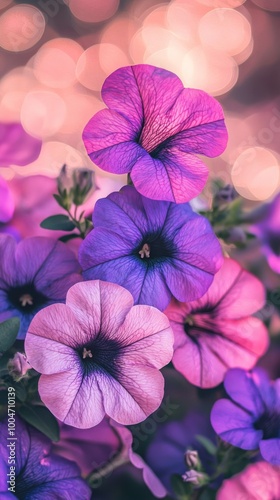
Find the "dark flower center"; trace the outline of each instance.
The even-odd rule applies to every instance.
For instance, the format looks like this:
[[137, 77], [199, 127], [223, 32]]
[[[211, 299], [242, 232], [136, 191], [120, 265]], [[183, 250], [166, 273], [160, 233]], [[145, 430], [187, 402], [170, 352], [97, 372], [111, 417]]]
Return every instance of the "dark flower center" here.
[[76, 349], [79, 355], [83, 372], [85, 376], [89, 375], [94, 372], [105, 372], [114, 378], [118, 379], [119, 369], [120, 350], [122, 346], [120, 342], [107, 338], [100, 333], [93, 341]]
[[280, 438], [280, 413], [276, 412], [271, 412], [267, 411], [255, 422], [254, 426], [256, 430], [262, 430], [263, 432], [263, 439], [267, 439]]
[[157, 260], [161, 260], [173, 256], [174, 251], [174, 247], [172, 243], [167, 241], [165, 238], [160, 235], [151, 234], [145, 236], [139, 247], [138, 246], [135, 252], [139, 258], [143, 261], [147, 263], [151, 263]]
[[37, 290], [36, 289], [33, 283], [24, 285], [10, 288], [7, 293], [7, 297], [10, 304], [13, 308], [15, 308], [21, 312], [31, 313], [44, 305], [48, 300], [48, 298]]
[[271, 234], [269, 237], [269, 244], [272, 250], [275, 254], [275, 255], [280, 256], [280, 230], [278, 234]]

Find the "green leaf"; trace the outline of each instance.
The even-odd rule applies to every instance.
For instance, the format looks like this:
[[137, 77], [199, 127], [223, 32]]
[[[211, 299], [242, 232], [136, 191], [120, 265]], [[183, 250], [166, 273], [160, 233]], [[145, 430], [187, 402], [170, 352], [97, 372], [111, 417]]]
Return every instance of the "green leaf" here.
[[65, 205], [64, 201], [60, 195], [58, 194], [53, 194], [53, 196], [56, 201], [59, 205], [60, 206], [63, 208], [65, 208], [65, 206], [63, 205]]
[[65, 235], [59, 238], [59, 241], [66, 242], [72, 239], [78, 238], [82, 238], [81, 237], [79, 234], [75, 233], [69, 235]]
[[9, 349], [14, 343], [18, 334], [20, 326], [20, 319], [17, 317], [13, 317], [1, 323], [0, 324], [0, 353], [4, 354], [3, 353], [9, 350]]
[[180, 475], [175, 474], [171, 476], [171, 482], [172, 488], [176, 494], [176, 498], [179, 500], [191, 500], [192, 496], [193, 487], [192, 487], [191, 483], [184, 483]]
[[39, 406], [28, 406], [30, 407], [23, 406], [18, 408], [18, 412], [23, 419], [30, 424], [40, 431], [53, 441], [59, 441], [59, 426], [57, 421], [50, 411], [46, 407], [37, 405]]
[[216, 455], [217, 449], [217, 448], [213, 443], [213, 442], [204, 436], [200, 435], [196, 435], [195, 438], [206, 450], [209, 454], [214, 455], [212, 456]]
[[76, 227], [72, 221], [70, 220], [68, 216], [61, 214], [57, 215], [51, 216], [43, 220], [40, 225], [42, 228], [47, 229], [54, 230], [71, 231]]

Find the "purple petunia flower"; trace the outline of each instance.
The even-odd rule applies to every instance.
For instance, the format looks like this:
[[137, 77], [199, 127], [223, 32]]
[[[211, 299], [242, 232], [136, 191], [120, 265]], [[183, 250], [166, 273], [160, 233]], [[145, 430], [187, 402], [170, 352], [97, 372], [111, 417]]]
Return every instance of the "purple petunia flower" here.
[[41, 141], [31, 136], [25, 131], [20, 123], [0, 123], [0, 166], [4, 167], [15, 164], [15, 165], [24, 166], [36, 159], [40, 153], [41, 147]]
[[211, 414], [211, 422], [214, 429], [221, 438], [227, 442], [233, 445], [246, 450], [253, 450], [259, 447], [262, 457], [273, 465], [280, 465], [280, 378], [274, 382], [270, 382], [265, 372], [260, 369], [256, 369], [251, 372], [247, 372], [241, 369], [236, 368], [228, 371], [224, 383], [225, 389], [232, 400], [222, 399], [214, 404]]
[[1, 500], [17, 499], [34, 500], [40, 499], [57, 500], [75, 500], [78, 498], [82, 500], [90, 500], [91, 496], [91, 490], [82, 478], [79, 470], [76, 464], [51, 452], [52, 442], [38, 431], [24, 422], [17, 416], [15, 418], [15, 439], [10, 439], [8, 432], [8, 421], [0, 422], [0, 496]]
[[133, 306], [133, 297], [127, 290], [114, 284], [96, 281], [75, 284], [67, 293], [66, 304], [56, 304], [42, 310], [32, 320], [26, 337], [25, 348], [27, 358], [33, 368], [42, 374], [39, 383], [39, 393], [43, 402], [57, 418], [67, 424], [80, 428], [89, 428], [99, 424], [106, 414], [119, 423], [126, 425], [137, 423], [143, 420], [159, 407], [163, 397], [164, 379], [159, 370], [171, 360], [173, 352], [173, 335], [167, 317], [157, 309], [147, 306]]
[[142, 64], [118, 69], [107, 78], [102, 88], [102, 98], [109, 109], [99, 111], [86, 125], [83, 135], [84, 143], [91, 160], [104, 170], [118, 174], [129, 173], [136, 188], [141, 194], [151, 199], [171, 201], [179, 203], [189, 201], [201, 192], [207, 180], [208, 169], [195, 155], [202, 154], [213, 158], [224, 151], [228, 139], [221, 105], [213, 98], [203, 91], [184, 88], [182, 83], [176, 75], [166, 70], [148, 65]]
[[39, 237], [27, 238], [18, 244], [11, 235], [0, 234], [0, 322], [14, 316], [20, 317], [21, 323], [18, 338], [23, 339], [31, 320], [37, 311], [50, 304], [57, 302], [64, 302], [67, 291], [72, 285], [82, 279], [79, 273], [79, 265], [72, 251], [63, 243], [49, 238]]
[[125, 186], [120, 192], [112, 194], [96, 203], [93, 215], [94, 228], [88, 235], [80, 247], [79, 258], [85, 279], [99, 279], [114, 282], [127, 288], [132, 294], [136, 303], [152, 305], [162, 310], [166, 308], [173, 294], [180, 301], [196, 300], [206, 292], [213, 280], [213, 276], [221, 267], [223, 259], [220, 245], [207, 219], [193, 212], [189, 204], [179, 204], [150, 200], [142, 196], [131, 186]]

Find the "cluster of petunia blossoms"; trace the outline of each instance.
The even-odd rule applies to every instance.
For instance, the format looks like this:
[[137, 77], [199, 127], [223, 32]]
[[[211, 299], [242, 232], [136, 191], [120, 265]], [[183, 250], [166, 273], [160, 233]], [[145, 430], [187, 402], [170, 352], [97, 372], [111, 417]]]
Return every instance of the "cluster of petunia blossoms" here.
[[[127, 185], [111, 189], [108, 195], [96, 201], [98, 189], [90, 170], [63, 167], [56, 182], [37, 176], [7, 181], [0, 177], [0, 415], [0, 498], [105, 500], [198, 499], [204, 500], [240, 498], [274, 500], [280, 497], [280, 377], [258, 366], [269, 347], [268, 319], [262, 312], [266, 303], [266, 288], [260, 279], [242, 264], [242, 249], [245, 253], [253, 242], [276, 276], [279, 272], [280, 226], [279, 196], [262, 210], [243, 213], [242, 201], [232, 187], [212, 182], [212, 198], [210, 204], [200, 197], [208, 179], [208, 169], [200, 157], [218, 157], [227, 145], [227, 132], [221, 105], [204, 91], [186, 88], [174, 73], [148, 65], [136, 65], [118, 69], [106, 79], [102, 89], [102, 97], [107, 108], [100, 111], [85, 125], [83, 140], [88, 154], [94, 164], [109, 173], [127, 175]], [[0, 166], [27, 164], [39, 155], [41, 143], [27, 134], [19, 124], [0, 124]], [[15, 443], [11, 475], [10, 431], [13, 418]], [[236, 226], [244, 237], [241, 246], [236, 234]], [[14, 407], [8, 396], [15, 393]]]

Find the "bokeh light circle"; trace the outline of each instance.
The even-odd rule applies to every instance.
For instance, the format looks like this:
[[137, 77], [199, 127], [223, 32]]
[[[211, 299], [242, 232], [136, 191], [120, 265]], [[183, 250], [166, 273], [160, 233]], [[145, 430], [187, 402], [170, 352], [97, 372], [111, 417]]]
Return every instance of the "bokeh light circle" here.
[[62, 38], [58, 38], [45, 43], [39, 50], [32, 60], [32, 64], [36, 78], [45, 85], [55, 88], [65, 88], [73, 85], [76, 81], [76, 77], [75, 73], [76, 69], [76, 64], [84, 49], [76, 42], [70, 39]]
[[279, 0], [252, 0], [253, 3], [259, 7], [265, 10], [275, 12], [280, 12], [280, 4]]
[[182, 64], [181, 73], [182, 80], [185, 86], [204, 90], [212, 95], [221, 95], [229, 91], [237, 82], [239, 72], [237, 64], [233, 58], [220, 52], [210, 50], [200, 46], [197, 46], [190, 50], [185, 56]]
[[0, 16], [0, 46], [6, 50], [13, 52], [19, 52], [24, 51], [32, 47], [40, 40], [44, 33], [46, 24], [45, 17], [39, 9], [31, 5], [25, 4], [21, 4], [10, 8]]
[[227, 8], [220, 8], [209, 11], [201, 19], [199, 25], [199, 34], [201, 42], [205, 47], [224, 52], [230, 55], [235, 55], [244, 51], [251, 41], [252, 36], [251, 31], [251, 26], [248, 20], [239, 12], [235, 10]]
[[56, 133], [60, 128], [65, 120], [66, 112], [66, 106], [62, 98], [57, 94], [53, 92], [42, 90], [35, 90], [27, 94], [23, 102], [21, 110], [21, 122], [26, 131], [35, 136], [42, 138], [48, 137]]
[[231, 173], [232, 182], [235, 188], [241, 196], [250, 200], [258, 200], [263, 201], [269, 199], [279, 187], [280, 183], [280, 167], [277, 159], [273, 152], [265, 148], [259, 147], [252, 147], [246, 149], [239, 155], [234, 164]]
[[67, 3], [70, 9], [72, 14], [79, 20], [88, 23], [96, 23], [104, 21], [108, 19], [113, 16], [116, 12], [119, 6], [119, 0], [102, 0], [104, 1], [96, 0], [68, 0]]
[[129, 65], [130, 61], [124, 52], [120, 48], [115, 45], [106, 43], [93, 45], [84, 51], [78, 61], [76, 69], [76, 75], [79, 82], [85, 87], [91, 90], [99, 91], [106, 77], [115, 70], [123, 66]]

